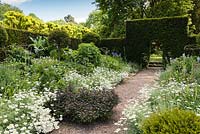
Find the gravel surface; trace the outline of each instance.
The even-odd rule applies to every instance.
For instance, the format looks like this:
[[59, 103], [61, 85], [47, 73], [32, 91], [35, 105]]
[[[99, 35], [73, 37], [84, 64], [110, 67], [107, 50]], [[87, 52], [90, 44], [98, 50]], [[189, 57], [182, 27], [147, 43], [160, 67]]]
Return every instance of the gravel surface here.
[[117, 94], [118, 94], [120, 99], [120, 103], [113, 109], [113, 113], [114, 112], [112, 117], [109, 121], [102, 123], [96, 123], [89, 125], [80, 125], [68, 123], [64, 123], [60, 124], [60, 129], [53, 132], [50, 134], [114, 134], [114, 132], [117, 128], [118, 127], [113, 124], [116, 122], [121, 118], [123, 109], [128, 105], [130, 99], [131, 100], [132, 100], [137, 97], [138, 91], [144, 87], [146, 85], [152, 85], [155, 83], [155, 79], [157, 79], [156, 71], [157, 73], [158, 71], [158, 69], [152, 68], [150, 69], [149, 69], [141, 71], [135, 75], [133, 74], [131, 75], [126, 79], [119, 85], [114, 89], [116, 93]]

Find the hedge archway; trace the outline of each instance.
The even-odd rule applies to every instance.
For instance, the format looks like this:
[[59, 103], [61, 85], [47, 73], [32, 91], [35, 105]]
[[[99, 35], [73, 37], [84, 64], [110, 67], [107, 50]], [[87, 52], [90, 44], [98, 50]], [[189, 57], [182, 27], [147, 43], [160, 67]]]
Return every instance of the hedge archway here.
[[153, 39], [158, 39], [162, 45], [163, 57], [168, 57], [168, 53], [173, 58], [181, 56], [184, 52], [184, 48], [188, 43], [189, 39], [188, 34], [188, 17], [167, 17], [165, 18], [156, 18], [140, 19], [129, 21], [126, 22], [126, 43], [125, 47], [126, 55], [127, 60], [141, 64], [146, 64], [143, 59], [150, 56], [150, 47], [149, 45]]

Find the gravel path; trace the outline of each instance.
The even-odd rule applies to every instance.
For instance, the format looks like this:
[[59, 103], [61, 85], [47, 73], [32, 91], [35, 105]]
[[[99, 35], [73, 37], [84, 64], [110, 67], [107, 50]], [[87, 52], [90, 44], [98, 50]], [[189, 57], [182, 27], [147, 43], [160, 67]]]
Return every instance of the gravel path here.
[[129, 100], [131, 100], [137, 97], [138, 91], [144, 87], [146, 85], [153, 85], [157, 77], [156, 72], [159, 70], [157, 69], [152, 68], [150, 69], [141, 71], [135, 75], [130, 75], [130, 77], [123, 81], [123, 83], [119, 85], [115, 88], [115, 92], [119, 95], [120, 101], [120, 102], [113, 110], [114, 113], [111, 119], [111, 120], [108, 121], [103, 123], [97, 123], [89, 125], [81, 125], [66, 123], [64, 123], [60, 125], [60, 129], [53, 132], [52, 134], [114, 134], [114, 132], [117, 128], [118, 127], [113, 124], [118, 121], [122, 115], [122, 112], [123, 110], [129, 102]]

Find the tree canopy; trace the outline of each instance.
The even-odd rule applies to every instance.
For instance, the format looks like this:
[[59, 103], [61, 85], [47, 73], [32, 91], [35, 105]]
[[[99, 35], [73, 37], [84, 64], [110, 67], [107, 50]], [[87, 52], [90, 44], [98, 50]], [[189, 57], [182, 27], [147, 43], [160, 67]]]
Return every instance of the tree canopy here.
[[21, 12], [23, 11], [18, 8], [14, 6], [12, 6], [8, 4], [2, 3], [0, 0], [0, 21], [4, 19], [4, 14], [8, 11], [14, 11]]
[[95, 2], [94, 2], [100, 10], [102, 10], [103, 14], [107, 14], [109, 22], [108, 20], [107, 26], [109, 27], [109, 31], [107, 31], [107, 34], [111, 37], [117, 37], [124, 36], [125, 22], [126, 20], [142, 18], [166, 17], [179, 16], [186, 15], [192, 12], [194, 7], [193, 1], [195, 0], [105, 0], [95, 0]]

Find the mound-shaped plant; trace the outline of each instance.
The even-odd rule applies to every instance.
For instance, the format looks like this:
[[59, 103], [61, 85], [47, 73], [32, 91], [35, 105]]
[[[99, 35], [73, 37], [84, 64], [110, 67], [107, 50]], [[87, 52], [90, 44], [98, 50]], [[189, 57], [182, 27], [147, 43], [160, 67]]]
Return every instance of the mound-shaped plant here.
[[58, 118], [62, 114], [65, 119], [75, 122], [80, 123], [90, 123], [95, 121], [100, 120], [108, 119], [112, 114], [112, 110], [114, 106], [118, 103], [118, 96], [111, 90], [91, 90], [81, 89], [78, 91], [73, 91], [73, 89], [69, 88], [67, 90], [58, 92], [56, 100], [49, 101], [47, 105], [52, 111], [56, 111], [55, 114]]
[[178, 109], [174, 109], [170, 110], [167, 110], [159, 113], [155, 113], [151, 115], [143, 121], [141, 125], [141, 129], [143, 132], [143, 134], [196, 134], [200, 133], [200, 117], [195, 114], [195, 113], [191, 111], [187, 111]]
[[86, 66], [90, 64], [94, 64], [92, 65], [96, 66], [100, 65], [101, 53], [98, 47], [97, 47], [92, 43], [83, 43], [79, 45], [78, 51], [76, 56], [75, 59], [76, 62]]

